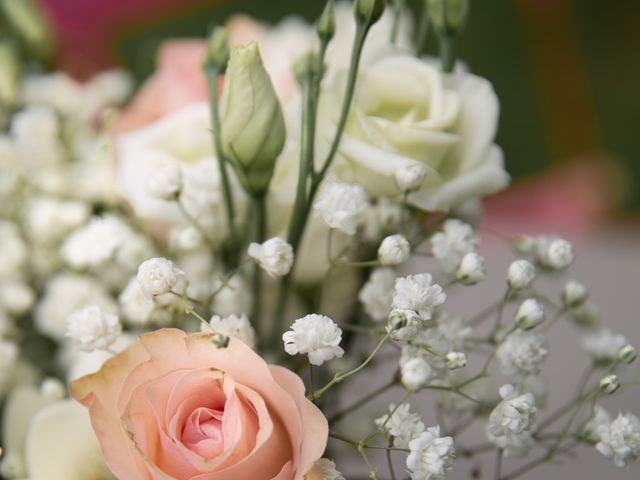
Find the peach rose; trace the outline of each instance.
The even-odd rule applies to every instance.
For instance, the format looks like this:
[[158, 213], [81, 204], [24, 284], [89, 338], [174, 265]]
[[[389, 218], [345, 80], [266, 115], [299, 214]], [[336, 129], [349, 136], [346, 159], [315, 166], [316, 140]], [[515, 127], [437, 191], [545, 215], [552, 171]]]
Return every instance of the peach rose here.
[[329, 427], [323, 415], [304, 395], [304, 387], [299, 377], [283, 367], [267, 365], [254, 351], [234, 337], [226, 348], [218, 348], [207, 333], [189, 335], [177, 329], [162, 329], [141, 336], [139, 340], [106, 362], [99, 372], [81, 378], [70, 385], [73, 397], [87, 407], [107, 464], [119, 480], [162, 479], [196, 479], [200, 480], [229, 479], [302, 479], [324, 452]]

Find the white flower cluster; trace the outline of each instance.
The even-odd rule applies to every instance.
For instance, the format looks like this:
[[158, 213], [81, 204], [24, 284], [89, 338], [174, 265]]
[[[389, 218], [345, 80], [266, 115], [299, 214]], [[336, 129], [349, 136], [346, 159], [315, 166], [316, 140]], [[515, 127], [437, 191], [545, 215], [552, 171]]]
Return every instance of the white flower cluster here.
[[536, 409], [535, 397], [530, 393], [518, 394], [512, 385], [507, 384], [501, 387], [499, 392], [502, 400], [490, 414], [486, 430], [487, 438], [499, 448], [503, 450], [507, 456], [521, 456], [526, 455], [534, 442], [532, 435], [536, 429], [535, 419]]
[[365, 210], [369, 207], [367, 196], [362, 186], [355, 184], [350, 184], [342, 182], [332, 182], [326, 184], [320, 192], [314, 206], [315, 212], [323, 218], [330, 228], [339, 230], [349, 235], [354, 235], [358, 226], [362, 220]]
[[303, 354], [307, 354], [311, 364], [318, 366], [329, 360], [342, 357], [345, 351], [339, 346], [342, 339], [342, 330], [328, 317], [323, 315], [313, 314], [309, 314], [304, 317], [298, 319], [291, 325], [291, 330], [286, 332], [282, 336], [285, 350], [289, 355]]
[[471, 226], [457, 219], [453, 219], [445, 221], [441, 232], [434, 234], [431, 238], [431, 246], [433, 254], [439, 261], [442, 269], [445, 273], [454, 273], [458, 268], [464, 256], [470, 252], [474, 252], [478, 244], [478, 240]]
[[496, 354], [502, 373], [511, 378], [516, 379], [539, 373], [542, 366], [547, 357], [549, 352], [546, 339], [543, 334], [529, 331], [518, 330], [507, 337], [498, 348]]

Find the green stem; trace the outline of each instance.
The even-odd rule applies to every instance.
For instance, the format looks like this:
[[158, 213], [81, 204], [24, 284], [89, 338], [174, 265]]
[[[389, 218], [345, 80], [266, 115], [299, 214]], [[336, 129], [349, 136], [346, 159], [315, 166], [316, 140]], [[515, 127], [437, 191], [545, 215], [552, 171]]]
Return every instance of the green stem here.
[[[267, 332], [266, 330], [267, 326], [260, 321], [262, 286], [262, 268], [256, 263], [254, 267], [253, 276], [253, 300], [251, 318], [252, 323], [260, 329], [261, 334], [261, 338], [266, 338]], [[266, 207], [266, 195], [257, 195], [252, 197], [255, 221], [255, 241], [261, 244], [264, 240], [266, 235], [267, 216]]]
[[222, 186], [226, 215], [229, 232], [230, 258], [229, 267], [234, 269], [237, 265], [239, 260], [239, 243], [234, 221], [235, 217], [235, 209], [230, 182], [226, 168], [226, 158], [222, 149], [220, 120], [218, 96], [218, 77], [220, 72], [214, 67], [209, 66], [204, 69], [208, 87], [209, 95], [209, 103], [212, 122], [213, 144], [216, 155]]
[[416, 56], [420, 57], [425, 52], [428, 39], [430, 31], [430, 22], [428, 8], [426, 0], [422, 2], [423, 7], [419, 22], [416, 41]]
[[391, 42], [395, 45], [397, 42], [397, 36], [399, 28], [400, 21], [406, 4], [406, 0], [396, 0], [392, 3], [394, 3], [394, 15], [391, 36]]
[[455, 55], [456, 39], [454, 34], [442, 33], [439, 38], [439, 48], [440, 56], [442, 64], [442, 69], [444, 73], [449, 73], [453, 72], [455, 65], [456, 56]]
[[390, 337], [390, 333], [387, 333], [379, 342], [367, 358], [358, 366], [353, 369], [346, 372], [337, 372], [334, 376], [327, 384], [320, 389], [309, 394], [308, 397], [313, 400], [320, 397], [329, 389], [336, 384], [341, 382], [352, 375], [357, 373], [370, 363], [371, 361], [382, 346]]
[[360, 408], [397, 384], [395, 378], [386, 384], [385, 384], [361, 398], [342, 410], [334, 414], [328, 418], [328, 423], [331, 425], [339, 421], [347, 415]]

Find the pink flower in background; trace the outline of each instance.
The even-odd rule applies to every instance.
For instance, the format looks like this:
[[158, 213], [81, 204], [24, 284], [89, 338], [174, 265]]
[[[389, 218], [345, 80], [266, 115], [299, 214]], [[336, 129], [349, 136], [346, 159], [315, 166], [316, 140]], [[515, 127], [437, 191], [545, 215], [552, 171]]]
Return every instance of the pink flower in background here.
[[75, 381], [71, 387], [73, 397], [89, 408], [90, 417], [107, 463], [115, 475], [122, 480], [155, 479], [259, 479], [300, 480], [324, 453], [328, 434], [327, 422], [321, 412], [305, 397], [303, 384], [299, 377], [283, 367], [267, 365], [250, 347], [232, 337], [227, 348], [218, 348], [212, 341], [212, 334], [188, 335], [178, 329], [163, 329], [140, 336], [140, 340], [105, 363], [100, 371]]

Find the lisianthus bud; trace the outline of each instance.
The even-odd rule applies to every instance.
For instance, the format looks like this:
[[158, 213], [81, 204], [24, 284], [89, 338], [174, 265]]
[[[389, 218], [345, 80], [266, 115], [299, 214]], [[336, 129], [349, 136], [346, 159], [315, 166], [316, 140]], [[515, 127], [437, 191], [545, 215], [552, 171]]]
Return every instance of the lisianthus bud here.
[[462, 352], [450, 352], [446, 355], [445, 360], [447, 368], [451, 370], [465, 367], [467, 362], [466, 355]]
[[205, 67], [210, 66], [221, 72], [225, 71], [229, 58], [229, 51], [228, 32], [226, 28], [221, 26], [216, 26], [210, 33], [207, 42], [204, 63]]
[[507, 279], [508, 283], [511, 288], [520, 290], [530, 286], [535, 278], [536, 272], [535, 268], [532, 263], [526, 260], [520, 259], [511, 263], [508, 270]]
[[286, 135], [283, 113], [270, 78], [265, 69], [256, 43], [252, 42], [246, 46], [235, 47], [231, 51], [224, 87], [221, 139], [224, 152], [230, 160], [244, 188], [252, 194], [262, 194], [267, 190], [273, 171], [276, 159], [283, 147]]
[[540, 324], [544, 319], [544, 309], [541, 303], [534, 299], [526, 299], [519, 307], [516, 313], [515, 320], [518, 327], [524, 330], [529, 330]]
[[456, 273], [456, 279], [462, 283], [468, 285], [472, 285], [481, 281], [485, 278], [486, 274], [484, 262], [484, 258], [476, 252], [468, 252], [462, 259]]
[[410, 245], [407, 239], [401, 234], [397, 234], [388, 236], [382, 241], [378, 250], [378, 259], [382, 265], [391, 266], [398, 265], [405, 262], [409, 258], [411, 251]]
[[633, 363], [637, 357], [637, 351], [631, 344], [627, 344], [620, 348], [618, 355], [618, 359], [622, 362], [628, 364]]
[[619, 389], [620, 385], [618, 377], [614, 374], [610, 374], [602, 378], [599, 383], [600, 390], [604, 393], [609, 394], [613, 393]]
[[412, 192], [420, 189], [424, 181], [428, 171], [427, 167], [421, 163], [415, 162], [401, 167], [395, 171], [394, 175], [395, 181], [399, 189], [403, 192]]
[[315, 52], [307, 52], [299, 57], [294, 61], [293, 68], [294, 74], [299, 83], [302, 84], [304, 79], [311, 75], [315, 75], [319, 74], [318, 70], [318, 54]]
[[323, 42], [327, 43], [331, 40], [335, 33], [335, 11], [334, 0], [329, 0], [326, 4], [322, 14], [319, 19], [316, 28], [319, 39]]
[[449, 34], [454, 33], [462, 27], [468, 14], [469, 4], [469, 0], [428, 0], [429, 14], [433, 25], [439, 32]]
[[369, 27], [371, 26], [379, 20], [384, 12], [385, 6], [385, 0], [356, 0], [354, 6], [354, 14], [357, 21]]
[[569, 280], [565, 285], [562, 292], [562, 303], [565, 308], [573, 308], [578, 306], [582, 304], [587, 300], [588, 296], [588, 291], [584, 285], [574, 280]]

